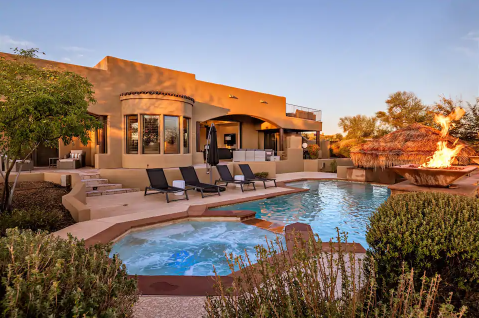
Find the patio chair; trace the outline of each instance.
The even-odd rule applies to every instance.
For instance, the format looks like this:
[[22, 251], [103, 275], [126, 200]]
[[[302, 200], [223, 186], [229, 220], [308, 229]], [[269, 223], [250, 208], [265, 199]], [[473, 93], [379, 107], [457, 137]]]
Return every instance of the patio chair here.
[[231, 174], [227, 166], [225, 165], [218, 165], [216, 167], [220, 176], [220, 179], [215, 181], [215, 185], [219, 183], [224, 183], [225, 187], [226, 186], [230, 183], [232, 183], [240, 185], [242, 192], [244, 192], [244, 185], [253, 185], [253, 189], [248, 189], [251, 190], [256, 190], [254, 181], [239, 180], [235, 180]]
[[202, 198], [206, 197], [205, 196], [204, 192], [206, 191], [207, 193], [211, 190], [214, 190], [215, 194], [207, 195], [206, 196], [216, 195], [216, 194], [220, 196], [220, 191], [225, 189], [224, 188], [216, 185], [208, 184], [200, 182], [195, 170], [193, 166], [189, 166], [187, 167], [181, 167], [179, 168], [186, 185], [196, 190], [201, 192]]
[[242, 171], [246, 181], [254, 181], [252, 182], [258, 181], [263, 182], [265, 190], [267, 188], [265, 183], [271, 181], [274, 182], [274, 186], [277, 187], [276, 183], [276, 179], [272, 178], [262, 178], [255, 176], [250, 167], [249, 164], [239, 164], [239, 166], [241, 170]]
[[[156, 169], [146, 169], [150, 183], [150, 187], [145, 187], [145, 191], [144, 196], [152, 194], [163, 193], [166, 195], [166, 199], [167, 203], [174, 201], [185, 200], [189, 200], [187, 190], [175, 187], [169, 186], [163, 169], [161, 167]], [[181, 199], [173, 200], [169, 200], [168, 194], [173, 193], [184, 192], [185, 198]], [[147, 194], [148, 190], [152, 190], [157, 192], [148, 193]]]

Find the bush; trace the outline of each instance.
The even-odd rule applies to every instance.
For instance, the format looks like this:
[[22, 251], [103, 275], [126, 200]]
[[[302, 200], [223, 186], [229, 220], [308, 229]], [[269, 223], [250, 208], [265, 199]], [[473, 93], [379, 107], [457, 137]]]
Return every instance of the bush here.
[[332, 172], [335, 173], [337, 172], [337, 167], [338, 165], [336, 160], [333, 160], [330, 165], [331, 169]]
[[28, 210], [22, 209], [16, 209], [11, 212], [6, 212], [0, 213], [0, 236], [5, 236], [7, 228], [31, 229], [29, 230], [35, 231], [42, 230], [50, 232], [54, 232], [73, 224], [70, 220], [66, 218], [64, 212], [57, 210], [43, 210], [36, 207]]
[[[248, 266], [249, 260], [247, 252], [245, 258], [228, 255], [227, 259], [232, 270], [239, 267], [242, 271], [233, 275], [234, 281], [232, 287], [226, 288], [217, 275], [217, 291], [220, 296], [208, 296], [205, 302], [206, 318], [225, 317], [283, 317], [288, 318], [299, 317], [351, 317], [432, 317], [432, 312], [437, 311], [445, 318], [460, 318], [466, 309], [462, 308], [460, 313], [455, 313], [453, 308], [447, 301], [442, 304], [433, 301], [441, 278], [435, 276], [429, 284], [424, 278], [421, 292], [415, 292], [413, 271], [400, 277], [397, 291], [392, 293], [393, 301], [385, 303], [376, 297], [377, 286], [373, 275], [366, 277], [362, 276], [361, 261], [355, 253], [347, 253], [330, 243], [329, 248], [323, 250], [319, 238], [311, 236], [307, 242], [299, 236], [295, 236], [290, 258], [279, 239], [275, 242], [268, 242], [267, 248], [256, 246], [257, 265]], [[342, 240], [338, 233], [338, 241]]]
[[320, 147], [316, 144], [312, 144], [307, 146], [307, 149], [310, 159], [318, 159], [319, 157], [319, 153]]
[[349, 139], [345, 140], [342, 140], [331, 144], [330, 148], [331, 150], [332, 155], [339, 158], [349, 158], [350, 154], [351, 148], [360, 144], [364, 142], [363, 141], [358, 139]]
[[267, 178], [269, 174], [268, 172], [258, 172], [253, 174], [256, 175], [254, 176], [261, 178]]
[[401, 272], [401, 266], [404, 261], [406, 269], [414, 268], [415, 272], [424, 273], [430, 277], [438, 273], [444, 281], [439, 292], [439, 298], [442, 302], [449, 297], [449, 292], [455, 292], [451, 302], [456, 306], [466, 304], [473, 315], [479, 315], [479, 201], [473, 198], [437, 193], [412, 193], [392, 196], [371, 216], [366, 238], [369, 245], [368, 254], [373, 257], [377, 265], [377, 278], [379, 286], [385, 291], [395, 287]]
[[110, 251], [110, 245], [96, 245], [85, 249], [84, 242], [71, 237], [67, 240], [56, 237], [43, 232], [35, 233], [29, 230], [23, 231], [16, 229], [8, 229], [6, 237], [0, 238], [0, 274], [1, 278], [0, 293], [0, 312], [7, 317], [132, 317], [133, 304], [138, 300], [136, 280], [128, 277], [125, 267], [117, 257], [110, 259], [108, 255]]

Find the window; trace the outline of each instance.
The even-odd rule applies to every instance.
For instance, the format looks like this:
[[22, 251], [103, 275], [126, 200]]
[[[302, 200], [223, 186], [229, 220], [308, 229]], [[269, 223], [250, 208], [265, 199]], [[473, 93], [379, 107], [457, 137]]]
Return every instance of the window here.
[[100, 128], [96, 129], [96, 145], [98, 146], [99, 152], [100, 154], [105, 153], [107, 153], [107, 124], [108, 124], [107, 120], [108, 116], [100, 116], [98, 119], [100, 120], [103, 126]]
[[180, 152], [179, 127], [179, 117], [175, 116], [164, 116], [164, 154], [179, 154]]
[[189, 125], [190, 121], [189, 118], [187, 118], [183, 117], [183, 152], [184, 154], [188, 154], [190, 151], [190, 142], [189, 144], [190, 136], [190, 129]]
[[142, 136], [142, 154], [160, 154], [159, 128], [159, 120], [160, 116], [156, 115], [143, 115]]
[[138, 116], [136, 115], [130, 115], [126, 117], [126, 153], [131, 154], [138, 154]]

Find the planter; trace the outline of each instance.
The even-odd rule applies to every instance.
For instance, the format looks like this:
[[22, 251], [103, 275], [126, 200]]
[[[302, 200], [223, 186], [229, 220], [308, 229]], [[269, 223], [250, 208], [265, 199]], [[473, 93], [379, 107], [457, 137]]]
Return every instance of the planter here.
[[438, 187], [446, 187], [452, 184], [456, 180], [465, 175], [477, 169], [477, 166], [463, 166], [465, 167], [454, 166], [444, 169], [420, 168], [415, 165], [404, 165], [400, 166], [395, 166], [390, 169], [409, 180], [412, 183], [419, 186]]

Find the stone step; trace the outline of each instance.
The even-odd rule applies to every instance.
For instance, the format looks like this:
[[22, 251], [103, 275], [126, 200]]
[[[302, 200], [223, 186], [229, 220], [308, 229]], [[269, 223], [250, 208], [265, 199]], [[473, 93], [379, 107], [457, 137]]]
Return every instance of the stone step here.
[[136, 192], [140, 191], [140, 189], [132, 188], [121, 188], [117, 189], [114, 189], [102, 191], [97, 190], [95, 191], [90, 191], [86, 193], [87, 197], [99, 196], [106, 195], [121, 194], [125, 193]]
[[84, 174], [80, 174], [80, 176], [82, 180], [93, 179], [98, 179], [100, 178], [100, 174], [98, 173], [82, 173]]
[[86, 192], [95, 191], [103, 191], [115, 189], [120, 189], [122, 188], [122, 184], [112, 184], [106, 183], [106, 184], [88, 185], [86, 187]]
[[108, 184], [108, 179], [84, 179], [80, 181], [84, 182], [86, 185], [87, 186], [93, 186], [101, 184]]

